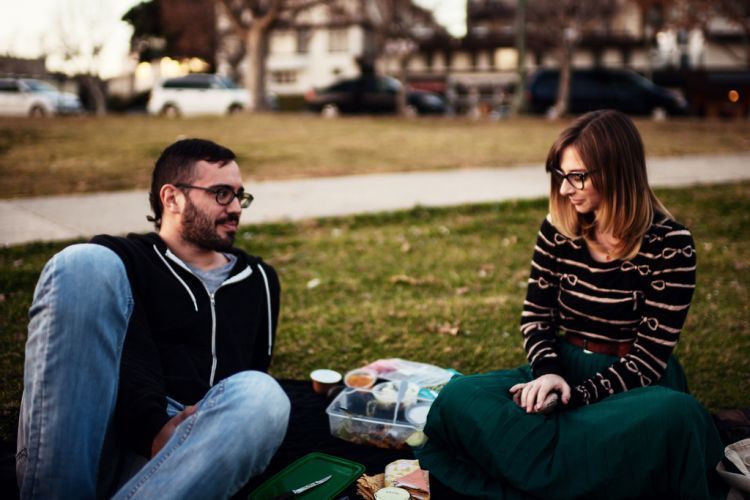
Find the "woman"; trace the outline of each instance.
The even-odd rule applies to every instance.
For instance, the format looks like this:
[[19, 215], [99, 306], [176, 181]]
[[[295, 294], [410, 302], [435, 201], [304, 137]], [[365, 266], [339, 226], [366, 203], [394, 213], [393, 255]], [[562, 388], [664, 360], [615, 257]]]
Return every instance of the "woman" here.
[[[711, 472], [722, 456], [722, 444], [708, 413], [688, 394], [684, 374], [672, 353], [685, 320], [695, 286], [696, 256], [691, 233], [675, 221], [648, 185], [642, 139], [631, 120], [619, 112], [605, 110], [583, 115], [562, 132], [549, 151], [545, 169], [551, 174], [550, 211], [538, 234], [521, 322], [521, 330], [529, 364], [520, 368], [454, 379], [442, 391], [430, 410], [425, 431], [429, 441], [416, 452], [423, 468], [459, 493], [490, 498], [699, 498], [722, 497], [724, 489]], [[548, 402], [560, 395], [558, 407], [549, 412]]]

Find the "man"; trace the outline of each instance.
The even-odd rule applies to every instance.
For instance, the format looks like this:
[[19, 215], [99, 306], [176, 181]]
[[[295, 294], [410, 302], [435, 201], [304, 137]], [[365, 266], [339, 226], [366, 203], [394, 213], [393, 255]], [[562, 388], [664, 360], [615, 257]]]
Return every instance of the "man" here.
[[187, 138], [165, 148], [154, 168], [150, 198], [157, 233], [127, 237], [97, 236], [88, 244], [70, 246], [52, 258], [41, 274], [30, 313], [16, 469], [22, 498], [92, 498], [98, 496], [172, 498], [223, 498], [237, 492], [250, 477], [263, 471], [285, 436], [291, 404], [280, 387], [268, 374], [279, 309], [279, 282], [273, 267], [232, 247], [242, 209], [249, 205], [253, 197], [244, 191], [234, 153], [210, 141]]

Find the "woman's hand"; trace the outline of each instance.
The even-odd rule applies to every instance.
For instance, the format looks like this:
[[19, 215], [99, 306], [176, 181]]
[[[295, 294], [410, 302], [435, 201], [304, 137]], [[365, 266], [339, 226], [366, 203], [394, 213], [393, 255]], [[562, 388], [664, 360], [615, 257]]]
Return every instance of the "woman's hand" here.
[[561, 396], [562, 403], [566, 404], [570, 401], [571, 390], [569, 385], [561, 376], [554, 374], [548, 374], [539, 377], [531, 382], [525, 383], [517, 384], [510, 388], [510, 392], [513, 396], [514, 402], [528, 413], [539, 413], [543, 408], [544, 403], [548, 396], [553, 392], [558, 392]]

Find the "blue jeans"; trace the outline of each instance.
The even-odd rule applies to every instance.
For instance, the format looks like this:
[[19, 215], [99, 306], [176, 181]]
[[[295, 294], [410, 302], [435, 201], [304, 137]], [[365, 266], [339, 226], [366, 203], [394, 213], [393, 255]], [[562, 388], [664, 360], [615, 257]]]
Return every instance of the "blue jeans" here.
[[[275, 380], [261, 372], [240, 372], [216, 384], [199, 403], [197, 412], [181, 423], [161, 451], [136, 472], [133, 467], [135, 455], [118, 444], [112, 425], [117, 393], [119, 366], [123, 343], [133, 305], [133, 299], [124, 265], [114, 252], [99, 245], [85, 244], [70, 246], [52, 258], [45, 267], [36, 288], [31, 309], [24, 372], [24, 391], [19, 422], [17, 469], [21, 498], [95, 498], [112, 492], [114, 486], [124, 484], [116, 493], [115, 498], [145, 497], [166, 498], [224, 498], [236, 492], [248, 479], [264, 470], [285, 435], [290, 406], [289, 400]], [[173, 415], [183, 409], [179, 402], [168, 400], [168, 414]]]

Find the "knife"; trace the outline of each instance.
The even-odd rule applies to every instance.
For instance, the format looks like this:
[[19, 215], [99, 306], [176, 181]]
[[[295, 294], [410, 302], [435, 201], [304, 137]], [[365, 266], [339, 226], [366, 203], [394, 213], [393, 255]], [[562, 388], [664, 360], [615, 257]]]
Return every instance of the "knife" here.
[[333, 476], [329, 475], [325, 477], [295, 489], [290, 490], [283, 493], [274, 497], [270, 500], [285, 500], [293, 498], [293, 497], [322, 484], [329, 480]]

